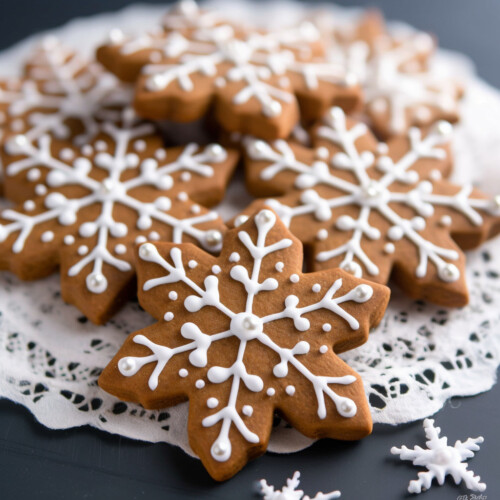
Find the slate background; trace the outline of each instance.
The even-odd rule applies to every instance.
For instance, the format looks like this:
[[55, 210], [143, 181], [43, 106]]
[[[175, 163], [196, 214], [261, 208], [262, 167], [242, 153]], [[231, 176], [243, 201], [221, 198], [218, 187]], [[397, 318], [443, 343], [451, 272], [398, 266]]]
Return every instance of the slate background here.
[[[272, 484], [280, 487], [296, 468], [302, 471], [302, 486], [307, 494], [314, 495], [319, 490], [341, 489], [343, 499], [390, 500], [409, 498], [406, 489], [409, 480], [416, 478], [417, 469], [391, 456], [389, 452], [392, 445], [424, 445], [425, 439], [420, 422], [396, 427], [377, 425], [371, 437], [359, 443], [338, 443], [323, 441], [300, 453], [286, 456], [267, 454], [249, 465], [233, 479], [223, 484], [216, 484], [208, 476], [199, 462], [190, 458], [177, 448], [163, 444], [147, 444], [103, 433], [87, 427], [62, 431], [50, 431], [41, 426], [25, 408], [0, 399], [0, 500], [47, 499], [174, 499], [251, 499], [254, 480], [264, 477]], [[480, 75], [492, 84], [500, 87], [500, 2], [496, 0], [403, 0], [355, 1], [338, 0], [341, 5], [374, 5], [382, 9], [388, 18], [401, 19], [438, 35], [442, 46], [463, 52], [475, 61]], [[486, 441], [470, 466], [489, 486], [481, 498], [500, 499], [500, 477], [498, 470], [500, 443], [499, 419], [500, 409], [500, 386], [496, 385], [490, 392], [472, 398], [456, 399], [448, 402], [436, 418], [451, 443], [482, 434]], [[0, 50], [38, 31], [56, 27], [75, 17], [115, 10], [132, 2], [125, 0], [86, 0], [82, 1], [58, 0], [1, 0], [0, 5]], [[426, 500], [475, 498], [462, 486], [455, 486], [449, 478], [443, 487], [434, 487], [421, 497]]]

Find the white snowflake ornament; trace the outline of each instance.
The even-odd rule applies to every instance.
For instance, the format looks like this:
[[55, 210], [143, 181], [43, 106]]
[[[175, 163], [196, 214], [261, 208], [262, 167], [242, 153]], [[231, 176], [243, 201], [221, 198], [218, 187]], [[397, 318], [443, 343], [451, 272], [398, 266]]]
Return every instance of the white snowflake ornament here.
[[427, 440], [427, 450], [417, 446], [413, 449], [409, 449], [405, 446], [391, 448], [391, 453], [400, 456], [401, 460], [410, 460], [414, 465], [426, 467], [428, 471], [418, 473], [418, 480], [413, 480], [409, 482], [408, 492], [417, 494], [430, 488], [433, 478], [437, 481], [439, 485], [443, 485], [447, 475], [451, 476], [457, 485], [463, 480], [467, 488], [473, 491], [485, 491], [487, 485], [480, 482], [480, 476], [475, 476], [472, 471], [468, 470], [466, 460], [473, 457], [476, 451], [480, 449], [479, 444], [484, 442], [484, 437], [469, 438], [464, 442], [457, 440], [453, 447], [448, 444], [447, 437], [440, 437], [441, 428], [434, 426], [434, 419], [425, 419], [423, 424]]
[[308, 495], [304, 495], [303, 491], [298, 489], [300, 482], [300, 472], [296, 471], [291, 479], [287, 479], [287, 484], [280, 490], [275, 490], [273, 486], [267, 484], [266, 480], [262, 479], [259, 483], [260, 489], [259, 493], [261, 494], [264, 500], [333, 500], [341, 497], [341, 491], [334, 491], [327, 493], [318, 492], [314, 497], [309, 497]]
[[102, 388], [118, 397], [139, 402], [146, 408], [162, 408], [186, 400], [190, 401], [188, 427], [191, 446], [215, 480], [224, 480], [235, 474], [251, 458], [262, 454], [267, 448], [275, 408], [295, 427], [306, 435], [315, 438], [359, 439], [371, 432], [371, 419], [361, 380], [336, 354], [366, 342], [370, 327], [380, 322], [390, 294], [384, 286], [367, 283], [337, 269], [310, 274], [302, 274], [303, 247], [287, 230], [271, 210], [261, 210], [240, 227], [226, 233], [220, 257], [215, 258], [195, 246], [164, 243], [146, 243], [139, 247], [137, 265], [140, 304], [159, 322], [131, 335], [100, 377], [99, 383]]

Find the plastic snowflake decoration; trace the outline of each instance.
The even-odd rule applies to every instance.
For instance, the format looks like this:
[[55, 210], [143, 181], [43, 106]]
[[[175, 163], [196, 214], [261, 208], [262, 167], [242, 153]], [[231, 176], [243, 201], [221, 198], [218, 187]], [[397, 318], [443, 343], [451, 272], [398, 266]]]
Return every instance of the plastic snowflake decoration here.
[[480, 476], [475, 476], [473, 472], [467, 469], [468, 465], [464, 461], [472, 457], [480, 448], [479, 444], [484, 441], [484, 437], [469, 438], [464, 442], [457, 440], [454, 446], [448, 446], [446, 437], [440, 437], [441, 428], [434, 426], [434, 419], [425, 419], [423, 424], [427, 440], [427, 450], [417, 446], [413, 449], [409, 449], [405, 446], [392, 448], [390, 453], [400, 456], [401, 460], [410, 460], [415, 465], [427, 468], [427, 472], [420, 472], [417, 479], [409, 482], [408, 493], [420, 493], [430, 488], [434, 477], [439, 485], [443, 485], [447, 475], [451, 475], [457, 485], [463, 480], [467, 488], [473, 491], [485, 491], [487, 485], [480, 482]]
[[93, 141], [79, 149], [45, 135], [33, 144], [23, 135], [16, 136], [6, 144], [7, 155], [6, 172], [10, 179], [11, 195], [22, 202], [19, 206], [0, 212], [0, 263], [26, 280], [48, 275], [60, 262], [63, 276], [63, 299], [76, 305], [94, 322], [102, 322], [109, 316], [110, 310], [134, 276], [132, 261], [134, 242], [163, 238], [173, 242], [193, 241], [215, 252], [220, 249], [224, 225], [215, 212], [208, 211], [197, 203], [215, 203], [222, 197], [224, 188], [236, 163], [236, 154], [216, 145], [199, 148], [195, 143], [183, 147], [164, 149], [152, 125], [136, 122], [132, 111], [124, 111], [122, 125], [106, 122]]
[[46, 37], [26, 62], [24, 76], [0, 81], [0, 122], [5, 131], [5, 137], [22, 133], [30, 142], [40, 138], [43, 134], [50, 133], [60, 139], [72, 140], [80, 146], [93, 139], [99, 130], [98, 125], [99, 120], [119, 119], [120, 115], [116, 108], [126, 106], [130, 101], [132, 95], [129, 88], [120, 84], [114, 76], [106, 72], [97, 64], [86, 60], [63, 45], [55, 37]]
[[[264, 205], [269, 205], [307, 246], [313, 270], [339, 266], [353, 274], [386, 284], [392, 271], [400, 286], [411, 296], [451, 306], [464, 305], [469, 300], [464, 276], [465, 258], [459, 247], [467, 249], [477, 246], [488, 237], [494, 236], [500, 229], [500, 196], [490, 199], [471, 186], [456, 186], [443, 179], [451, 169], [449, 143], [452, 126], [446, 122], [440, 122], [426, 133], [412, 127], [406, 137], [395, 138], [387, 144], [377, 144], [366, 125], [349, 120], [339, 108], [333, 108], [313, 131], [316, 149], [309, 149], [294, 143], [280, 140], [270, 144], [260, 140], [247, 141], [247, 183], [253, 194], [284, 196], [258, 201], [247, 209], [248, 214]], [[236, 218], [236, 224], [246, 217]]]
[[282, 488], [282, 490], [275, 490], [273, 486], [267, 484], [266, 480], [262, 479], [259, 483], [260, 489], [259, 493], [263, 496], [263, 500], [333, 500], [341, 497], [341, 491], [335, 491], [328, 493], [319, 492], [312, 498], [307, 495], [304, 496], [304, 492], [298, 489], [300, 482], [300, 472], [296, 471], [291, 479], [287, 479], [287, 485]]
[[312, 274], [302, 274], [302, 247], [270, 210], [262, 210], [238, 229], [227, 232], [220, 258], [215, 258], [195, 246], [163, 243], [145, 243], [138, 250], [139, 302], [160, 322], [131, 335], [100, 377], [99, 384], [107, 391], [123, 399], [137, 401], [147, 408], [163, 407], [190, 399], [188, 429], [191, 446], [215, 480], [224, 480], [236, 473], [251, 458], [265, 452], [271, 429], [274, 409], [278, 409], [289, 422], [306, 435], [317, 438], [360, 439], [371, 431], [371, 419], [361, 380], [336, 354], [366, 341], [370, 326], [377, 324], [383, 316], [389, 294], [385, 287], [364, 282], [340, 270], [330, 270]]
[[319, 33], [313, 25], [305, 22], [295, 27], [272, 32], [237, 27], [221, 20], [192, 28], [169, 28], [168, 15], [164, 21], [164, 29], [134, 38], [128, 38], [115, 29], [111, 33], [109, 43], [99, 48], [97, 55], [99, 61], [120, 78], [127, 81], [137, 81], [135, 104], [137, 112], [145, 118], [179, 121], [192, 121], [204, 116], [214, 101], [216, 118], [226, 130], [257, 134], [270, 139], [288, 136], [299, 117], [297, 99], [303, 103], [302, 119], [317, 119], [332, 103], [351, 109], [359, 104], [359, 89], [353, 75], [349, 75], [342, 65], [326, 61], [321, 54]]

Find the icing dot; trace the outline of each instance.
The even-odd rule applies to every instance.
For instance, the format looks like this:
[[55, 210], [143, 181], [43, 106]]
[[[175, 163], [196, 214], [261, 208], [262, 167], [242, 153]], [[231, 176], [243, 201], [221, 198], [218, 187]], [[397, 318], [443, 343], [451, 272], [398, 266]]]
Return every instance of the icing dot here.
[[192, 214], [199, 214], [201, 211], [201, 209], [199, 205], [193, 205], [190, 210]]
[[198, 263], [194, 260], [190, 260], [188, 263], [189, 268], [194, 269], [196, 266], [197, 268]]
[[187, 370], [183, 368], [181, 369], [180, 369], [178, 373], [180, 377], [184, 378], [188, 376], [188, 370]]
[[289, 396], [293, 396], [294, 395], [296, 390], [294, 386], [292, 385], [288, 385], [285, 390], [286, 392]]
[[64, 161], [70, 161], [74, 158], [75, 154], [74, 154], [73, 150], [72, 150], [68, 148], [65, 148], [61, 150], [59, 154], [60, 159]]
[[54, 233], [51, 231], [45, 231], [41, 236], [41, 241], [45, 243], [50, 242], [54, 239]]
[[219, 402], [217, 398], [211, 397], [207, 400], [207, 407], [212, 409], [218, 406]]
[[213, 247], [214, 247], [218, 245], [222, 242], [222, 235], [220, 231], [214, 230], [210, 230], [206, 233], [205, 238], [205, 242], [208, 246]]
[[450, 226], [452, 222], [452, 220], [450, 216], [448, 215], [443, 215], [441, 219], [440, 220], [440, 225], [446, 227]]
[[144, 236], [140, 235], [135, 239], [135, 243], [137, 244], [141, 244], [146, 242], [147, 240], [148, 239]]
[[74, 236], [72, 235], [66, 235], [64, 238], [64, 244], [69, 245], [70, 245], [74, 244], [75, 240]]
[[134, 147], [135, 151], [140, 152], [141, 152], [145, 151], [146, 147], [146, 142], [143, 140], [137, 140], [136, 142], [135, 140]]
[[300, 278], [299, 277], [297, 274], [292, 274], [289, 279], [293, 283], [298, 283]]
[[188, 198], [187, 193], [183, 192], [180, 192], [177, 197], [178, 200], [183, 202], [187, 201]]
[[86, 255], [88, 252], [89, 251], [88, 246], [84, 245], [80, 245], [82, 246], [79, 246], [77, 251], [79, 255], [84, 256], [82, 255]]
[[235, 227], [238, 227], [245, 223], [248, 219], [248, 216], [246, 215], [240, 215], [236, 217], [234, 223]]
[[377, 151], [378, 153], [383, 155], [387, 155], [389, 151], [388, 145], [385, 143], [379, 143], [377, 146]]
[[32, 211], [35, 209], [35, 205], [34, 201], [30, 200], [27, 200], [23, 205], [25, 210], [28, 211]]
[[327, 148], [325, 147], [320, 147], [316, 149], [315, 154], [316, 158], [320, 160], [324, 160], [328, 159], [329, 153]]
[[170, 291], [168, 295], [169, 299], [174, 301], [177, 300], [178, 296], [177, 292], [173, 291]]
[[319, 284], [314, 284], [312, 288], [312, 291], [316, 293], [320, 292], [321, 288], [321, 285]]
[[93, 147], [87, 144], [83, 146], [82, 145], [81, 151], [84, 156], [91, 156], [93, 153]]
[[446, 282], [453, 282], [459, 279], [460, 275], [460, 273], [457, 267], [453, 264], [448, 263], [438, 269], [438, 274], [441, 279]]
[[219, 274], [221, 271], [221, 270], [220, 266], [216, 265], [215, 264], [212, 268], [212, 272], [215, 274]]
[[325, 354], [328, 350], [328, 347], [326, 345], [322, 345], [319, 349], [319, 351], [321, 354]]
[[222, 77], [217, 77], [214, 82], [217, 87], [220, 88], [224, 87], [226, 84], [226, 82], [224, 78]]
[[429, 175], [430, 179], [434, 181], [438, 181], [442, 179], [442, 175], [440, 171], [436, 169], [433, 169], [430, 173]]
[[331, 324], [327, 323], [325, 323], [324, 325], [323, 323], [322, 329], [324, 332], [328, 332], [331, 331]]
[[275, 389], [273, 388], [268, 388], [266, 392], [267, 395], [270, 396], [274, 396], [275, 392]]
[[392, 243], [386, 243], [384, 246], [384, 252], [388, 254], [390, 254], [394, 253], [395, 249], [395, 245]]
[[248, 405], [244, 405], [242, 408], [242, 413], [247, 416], [250, 417], [252, 416], [253, 412], [253, 410], [252, 406]]
[[159, 149], [155, 151], [154, 155], [156, 159], [161, 161], [166, 159], [167, 155], [166, 151], [162, 149]]
[[325, 240], [328, 236], [328, 232], [327, 230], [323, 228], [318, 231], [316, 235], [316, 238], [321, 241], [321, 240]]
[[98, 151], [105, 151], [107, 148], [106, 142], [101, 140], [95, 142], [95, 149]]
[[114, 249], [115, 253], [119, 255], [122, 255], [126, 253], [126, 246], [122, 244], [117, 244]]
[[181, 181], [186, 182], [188, 182], [191, 178], [191, 174], [188, 172], [182, 172], [180, 176]]
[[166, 312], [164, 316], [165, 321], [170, 321], [174, 318], [174, 314], [171, 312]]
[[35, 188], [35, 193], [39, 196], [44, 196], [47, 192], [47, 188], [42, 184], [38, 184]]
[[195, 385], [197, 389], [201, 389], [205, 387], [205, 383], [202, 379], [198, 379], [195, 383]]
[[281, 272], [283, 271], [284, 267], [284, 263], [282, 262], [277, 262], [275, 265], [275, 267], [276, 271]]
[[240, 258], [240, 257], [239, 253], [235, 252], [234, 252], [230, 255], [229, 260], [231, 262], [239, 262]]
[[40, 170], [36, 168], [33, 168], [29, 170], [27, 174], [27, 178], [30, 182], [34, 182], [40, 179], [41, 175], [41, 174]]
[[151, 231], [148, 236], [149, 240], [156, 241], [158, 241], [160, 238], [160, 234], [158, 232], [154, 231]]

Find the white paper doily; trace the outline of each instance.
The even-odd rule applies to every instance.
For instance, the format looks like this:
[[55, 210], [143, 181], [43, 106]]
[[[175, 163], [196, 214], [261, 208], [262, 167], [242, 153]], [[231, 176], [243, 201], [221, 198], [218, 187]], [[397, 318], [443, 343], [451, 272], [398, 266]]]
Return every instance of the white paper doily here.
[[[191, 454], [186, 431], [187, 403], [162, 411], [147, 411], [136, 405], [121, 402], [99, 389], [96, 382], [99, 373], [118, 349], [127, 334], [150, 324], [153, 320], [135, 304], [130, 304], [105, 327], [97, 327], [86, 321], [75, 308], [63, 304], [60, 298], [59, 276], [32, 283], [24, 283], [7, 273], [0, 273], [0, 395], [24, 405], [47, 427], [59, 429], [87, 424], [114, 433], [151, 442], [163, 441], [178, 445]], [[396, 289], [383, 323], [372, 334], [367, 344], [343, 356], [363, 377], [375, 422], [396, 424], [423, 418], [437, 412], [451, 396], [473, 395], [488, 390], [494, 384], [500, 359], [500, 244], [498, 240], [487, 243], [481, 250], [468, 253], [468, 281], [471, 295], [470, 306], [459, 310], [445, 309], [408, 299]], [[439, 61], [467, 82], [467, 96], [463, 104], [463, 120], [455, 136], [456, 164], [455, 178], [463, 182], [470, 181], [492, 194], [500, 191], [500, 128], [500, 93], [475, 77], [468, 59], [440, 50]], [[132, 6], [120, 12], [76, 20], [52, 32], [70, 45], [89, 52], [105, 37], [110, 28], [119, 26], [126, 31], [140, 31], [157, 23], [164, 7]], [[300, 450], [311, 441], [280, 422], [272, 435], [269, 450], [281, 452]], [[33, 37], [0, 54], [0, 74], [4, 76], [16, 74], [23, 59], [37, 39]], [[219, 211], [227, 219], [242, 208], [251, 199], [245, 195], [241, 179], [235, 179]], [[286, 9], [288, 20], [303, 13], [304, 7], [282, 2], [265, 5], [274, 13], [267, 18], [280, 19], [280, 9]], [[246, 9], [245, 17], [258, 10], [234, 2], [224, 4], [223, 11], [239, 16]]]

